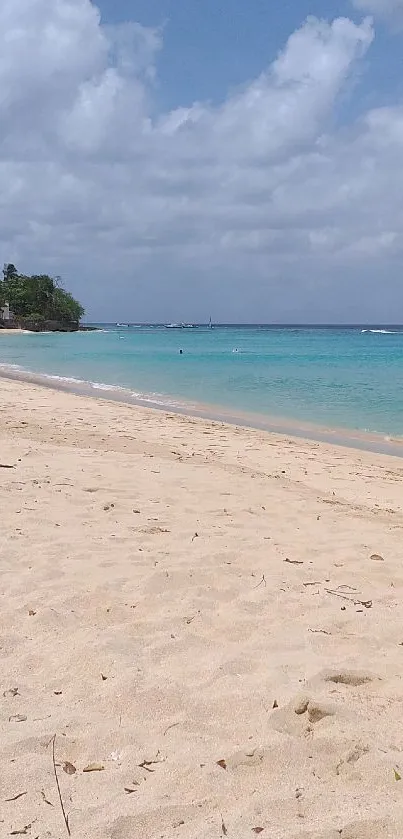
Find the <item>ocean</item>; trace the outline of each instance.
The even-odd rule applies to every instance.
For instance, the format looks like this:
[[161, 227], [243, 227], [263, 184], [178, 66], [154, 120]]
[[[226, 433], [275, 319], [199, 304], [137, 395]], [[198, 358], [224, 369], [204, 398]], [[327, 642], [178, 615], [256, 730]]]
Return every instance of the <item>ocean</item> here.
[[230, 417], [251, 425], [283, 427], [312, 427], [363, 432], [403, 439], [403, 327], [313, 327], [217, 326], [213, 328], [169, 329], [162, 327], [120, 327], [104, 325], [94, 332], [0, 335], [0, 372], [24, 377], [27, 372], [41, 375], [40, 381], [78, 391], [186, 411], [224, 418]]

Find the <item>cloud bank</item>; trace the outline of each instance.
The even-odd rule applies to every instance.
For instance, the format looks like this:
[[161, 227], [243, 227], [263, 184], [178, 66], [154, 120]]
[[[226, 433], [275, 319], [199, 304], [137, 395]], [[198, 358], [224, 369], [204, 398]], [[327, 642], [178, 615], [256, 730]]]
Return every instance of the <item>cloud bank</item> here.
[[212, 312], [216, 320], [397, 320], [396, 298], [403, 304], [400, 278], [402, 211], [403, 105], [369, 111], [356, 124], [337, 128], [336, 116], [344, 95], [349, 95], [374, 36], [371, 20], [357, 24], [343, 17], [327, 23], [310, 17], [290, 38], [280, 53], [259, 78], [232, 94], [218, 108], [202, 102], [166, 113], [156, 112], [154, 90], [158, 75], [158, 55], [163, 46], [161, 32], [133, 24], [103, 27], [97, 7], [87, 0], [4, 0], [0, 8], [0, 253], [23, 268], [61, 273], [94, 318], [167, 319], [205, 319]]

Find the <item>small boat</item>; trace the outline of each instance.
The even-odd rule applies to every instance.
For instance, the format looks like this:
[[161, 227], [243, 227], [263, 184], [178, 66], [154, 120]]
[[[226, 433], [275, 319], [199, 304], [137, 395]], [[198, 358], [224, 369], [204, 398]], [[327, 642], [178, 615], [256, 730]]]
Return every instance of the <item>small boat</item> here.
[[211, 316], [210, 316], [208, 328], [211, 329], [213, 329], [212, 321]]
[[194, 324], [185, 323], [181, 322], [182, 323], [177, 323], [165, 324], [165, 328], [172, 329], [192, 329], [194, 328]]

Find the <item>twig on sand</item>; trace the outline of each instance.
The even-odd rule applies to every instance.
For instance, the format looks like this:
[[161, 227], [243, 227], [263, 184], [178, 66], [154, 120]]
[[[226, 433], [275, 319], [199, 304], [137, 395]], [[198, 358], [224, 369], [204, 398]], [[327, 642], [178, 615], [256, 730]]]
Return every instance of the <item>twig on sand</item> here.
[[267, 583], [265, 579], [265, 577], [263, 573], [262, 578], [259, 583], [255, 586], [253, 588], [255, 589], [259, 587], [260, 587], [263, 583], [266, 588]]
[[62, 798], [57, 772], [55, 758], [55, 751], [56, 733], [52, 739], [52, 758], [54, 774], [55, 778], [63, 817], [68, 835], [70, 838], [71, 833], [68, 820], [68, 816], [66, 814]]
[[314, 629], [308, 628], [308, 631], [312, 633], [319, 634], [331, 635], [332, 633], [323, 629]]
[[26, 824], [23, 828], [19, 829], [12, 830], [10, 834], [11, 836], [22, 835], [27, 835], [28, 832], [31, 828], [33, 823]]
[[338, 597], [348, 601], [354, 605], [362, 605], [366, 608], [372, 608], [372, 600], [363, 600], [349, 596], [338, 591], [333, 590], [326, 588], [325, 591], [330, 594]]
[[198, 615], [200, 615], [200, 610], [198, 610], [194, 616], [185, 618], [186, 624], [189, 625], [193, 622]]
[[155, 758], [150, 760], [146, 759], [144, 759], [139, 765], [138, 763], [139, 768], [145, 769], [147, 771], [151, 773], [155, 772], [155, 770], [150, 768], [153, 766], [153, 765], [164, 762], [164, 759], [159, 759], [160, 754], [159, 750]]
[[168, 732], [168, 731], [174, 727], [178, 726], [180, 724], [179, 720], [178, 722], [173, 723], [168, 726], [165, 730], [163, 734], [164, 737]]
[[12, 802], [17, 800], [21, 797], [27, 795], [27, 792], [21, 792], [10, 798], [4, 800], [7, 802]]

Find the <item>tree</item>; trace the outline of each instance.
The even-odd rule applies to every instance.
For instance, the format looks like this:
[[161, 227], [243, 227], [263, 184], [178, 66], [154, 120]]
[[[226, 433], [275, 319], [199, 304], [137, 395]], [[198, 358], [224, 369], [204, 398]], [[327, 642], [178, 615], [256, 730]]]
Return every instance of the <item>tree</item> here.
[[5, 298], [5, 291], [4, 284], [6, 281], [10, 281], [17, 276], [17, 270], [13, 264], [9, 264], [5, 263], [3, 267], [3, 281], [0, 280], [0, 308], [7, 302]]
[[9, 264], [5, 263], [3, 269], [3, 276], [4, 280], [7, 280], [17, 276], [17, 270], [14, 264]]
[[68, 292], [63, 289], [60, 282], [45, 274], [26, 276], [18, 273], [14, 265], [9, 264], [4, 266], [3, 273], [3, 279], [0, 283], [0, 304], [9, 303], [10, 307], [16, 318], [23, 318], [27, 320], [43, 321], [50, 320], [56, 321], [66, 324], [77, 324], [85, 312], [80, 303]]
[[77, 322], [81, 319], [85, 312], [84, 308], [81, 305], [70, 293], [59, 287], [56, 287], [53, 292], [52, 301], [52, 305], [55, 319], [67, 322], [70, 321]]

